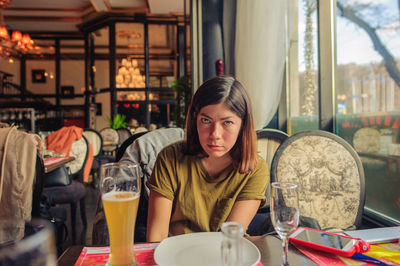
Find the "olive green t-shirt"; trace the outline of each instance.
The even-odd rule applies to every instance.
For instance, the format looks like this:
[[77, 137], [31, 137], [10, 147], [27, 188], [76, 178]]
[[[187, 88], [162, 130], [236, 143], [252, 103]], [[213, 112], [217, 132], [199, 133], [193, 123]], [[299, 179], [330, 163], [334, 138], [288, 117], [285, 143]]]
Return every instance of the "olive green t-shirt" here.
[[147, 183], [148, 188], [157, 192], [169, 199], [173, 201], [173, 206], [169, 231], [169, 235], [176, 235], [194, 232], [201, 232], [218, 231], [222, 223], [226, 221], [235, 202], [241, 200], [261, 199], [261, 207], [265, 202], [265, 191], [269, 182], [269, 172], [266, 162], [259, 156], [257, 167], [248, 174], [240, 174], [237, 168], [232, 165], [228, 167], [215, 178], [210, 177], [201, 162], [201, 158], [197, 156], [186, 155], [182, 152], [183, 142], [177, 142], [164, 148], [159, 154], [150, 178]]

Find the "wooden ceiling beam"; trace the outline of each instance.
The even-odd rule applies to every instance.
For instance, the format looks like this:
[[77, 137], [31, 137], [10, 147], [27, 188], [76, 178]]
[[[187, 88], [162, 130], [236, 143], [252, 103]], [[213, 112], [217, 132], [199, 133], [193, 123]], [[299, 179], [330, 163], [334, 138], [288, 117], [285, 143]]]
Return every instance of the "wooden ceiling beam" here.
[[54, 22], [77, 22], [79, 23], [83, 21], [84, 20], [80, 17], [76, 17], [68, 16], [70, 17], [62, 16], [64, 17], [56, 16], [9, 16], [5, 15], [7, 16], [4, 16], [5, 21], [35, 21]]

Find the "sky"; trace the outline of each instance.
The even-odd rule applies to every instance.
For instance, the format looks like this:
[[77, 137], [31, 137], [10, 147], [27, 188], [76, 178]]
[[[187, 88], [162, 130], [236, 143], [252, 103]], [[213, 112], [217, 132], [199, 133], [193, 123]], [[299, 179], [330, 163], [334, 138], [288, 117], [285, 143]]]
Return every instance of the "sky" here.
[[[372, 42], [367, 34], [355, 24], [338, 15], [336, 19], [337, 23], [337, 65], [353, 63], [366, 64], [380, 62], [382, 58], [373, 48]], [[383, 4], [386, 9], [384, 14], [388, 16], [393, 16], [399, 18], [396, 22], [397, 29], [390, 30], [378, 31], [380, 37], [395, 58], [400, 58], [400, 30], [399, 26], [400, 22], [399, 13], [397, 7], [397, 0], [380, 0], [379, 3]], [[303, 57], [303, 49], [305, 24], [303, 0], [299, 0], [299, 41], [300, 71], [304, 70]], [[373, 2], [372, 0], [358, 0], [357, 3], [368, 3]], [[317, 43], [315, 39], [314, 46], [314, 50], [317, 51]], [[317, 26], [315, 22], [314, 25], [314, 32]], [[347, 2], [356, 2], [353, 0], [348, 0]], [[316, 21], [316, 17], [314, 12], [314, 22]], [[317, 62], [316, 57], [314, 62]]]

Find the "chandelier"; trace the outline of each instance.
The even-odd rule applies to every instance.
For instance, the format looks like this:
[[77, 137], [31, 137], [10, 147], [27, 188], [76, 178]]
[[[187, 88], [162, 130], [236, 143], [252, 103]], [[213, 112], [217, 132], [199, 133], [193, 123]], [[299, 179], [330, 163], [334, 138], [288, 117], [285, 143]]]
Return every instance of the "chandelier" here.
[[5, 57], [16, 57], [22, 54], [24, 54], [34, 49], [34, 43], [29, 34], [22, 34], [20, 31], [16, 30], [13, 31], [10, 38], [9, 32], [5, 25], [3, 14], [2, 12], [11, 1], [12, 0], [0, 0], [0, 56]]
[[[137, 60], [132, 58], [129, 54], [126, 58], [122, 58], [118, 65], [118, 68], [116, 76], [116, 88], [145, 88], [145, 76], [140, 73], [139, 65]], [[120, 38], [124, 38], [128, 39], [128, 49], [130, 46], [130, 39], [137, 39], [141, 37], [140, 33], [120, 32], [116, 33]]]

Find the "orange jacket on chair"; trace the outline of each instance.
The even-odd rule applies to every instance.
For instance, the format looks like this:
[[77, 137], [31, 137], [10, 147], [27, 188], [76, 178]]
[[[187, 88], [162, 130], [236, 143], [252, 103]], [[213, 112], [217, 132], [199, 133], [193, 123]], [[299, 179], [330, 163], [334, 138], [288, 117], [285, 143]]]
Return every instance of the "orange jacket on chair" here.
[[63, 127], [60, 129], [48, 135], [46, 142], [47, 149], [50, 150], [54, 151], [56, 153], [63, 153], [67, 155], [65, 156], [69, 156], [70, 151], [72, 144], [75, 140], [80, 139], [82, 136], [83, 129], [75, 126], [72, 126], [68, 127]]

